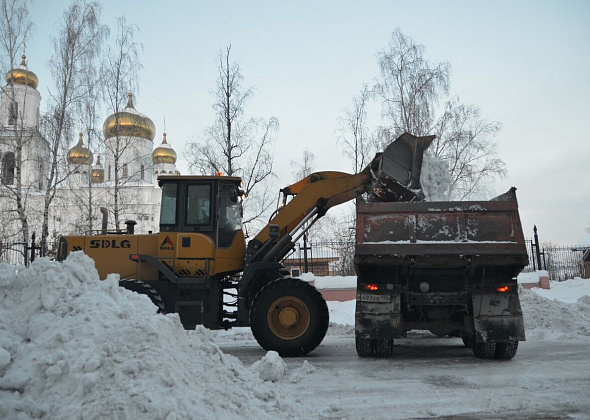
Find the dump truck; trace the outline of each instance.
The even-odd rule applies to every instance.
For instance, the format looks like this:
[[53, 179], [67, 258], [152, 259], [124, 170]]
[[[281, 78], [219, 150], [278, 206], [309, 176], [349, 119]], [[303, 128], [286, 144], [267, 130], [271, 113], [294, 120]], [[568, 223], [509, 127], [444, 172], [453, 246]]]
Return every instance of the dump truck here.
[[122, 287], [147, 295], [162, 313], [178, 313], [184, 328], [194, 329], [198, 324], [210, 329], [224, 329], [249, 326], [259, 344], [266, 350], [275, 350], [282, 356], [302, 356], [316, 348], [324, 338], [329, 322], [327, 305], [321, 294], [309, 283], [292, 277], [281, 262], [292, 250], [300, 237], [332, 207], [364, 195], [372, 200], [403, 201], [421, 200], [419, 185], [423, 154], [435, 136], [418, 137], [405, 133], [393, 142], [360, 173], [354, 174], [330, 171], [314, 173], [280, 191], [282, 198], [280, 205], [267, 224], [247, 245], [241, 222], [243, 193], [240, 178], [225, 176], [159, 176], [158, 181], [162, 191], [159, 232], [150, 234], [134, 234], [134, 221], [129, 222], [127, 231], [102, 231], [84, 235], [62, 236], [59, 241], [57, 259], [64, 260], [72, 251], [82, 251], [94, 259], [100, 278], [104, 279], [110, 273], [119, 273]]
[[354, 262], [358, 278], [355, 323], [356, 350], [360, 357], [385, 357], [393, 355], [393, 339], [405, 337], [409, 330], [427, 330], [438, 336], [459, 336], [478, 358], [510, 359], [516, 355], [519, 341], [525, 340], [524, 324], [518, 293], [516, 277], [529, 262], [516, 200], [516, 189], [512, 188], [507, 192], [489, 201], [405, 202], [357, 202], [356, 243]]

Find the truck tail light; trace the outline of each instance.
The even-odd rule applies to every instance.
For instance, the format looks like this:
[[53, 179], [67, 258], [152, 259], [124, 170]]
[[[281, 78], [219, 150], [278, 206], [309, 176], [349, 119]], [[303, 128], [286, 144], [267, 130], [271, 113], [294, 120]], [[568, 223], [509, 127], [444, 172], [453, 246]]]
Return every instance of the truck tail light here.
[[502, 285], [504, 286], [498, 286], [496, 289], [496, 291], [502, 293], [511, 291], [511, 286], [507, 285]]
[[377, 284], [372, 283], [370, 284], [365, 284], [363, 285], [363, 289], [370, 291], [376, 291], [380, 289], [379, 285]]

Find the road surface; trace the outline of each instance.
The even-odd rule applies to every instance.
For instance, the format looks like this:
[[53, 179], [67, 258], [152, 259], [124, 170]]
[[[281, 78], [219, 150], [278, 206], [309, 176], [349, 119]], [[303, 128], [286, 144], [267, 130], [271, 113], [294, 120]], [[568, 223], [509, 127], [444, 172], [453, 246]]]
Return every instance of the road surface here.
[[[517, 356], [510, 361], [476, 359], [458, 338], [436, 338], [428, 333], [413, 333], [408, 339], [395, 340], [394, 357], [383, 359], [361, 359], [356, 355], [353, 327], [332, 326], [320, 347], [303, 359], [284, 359], [290, 371], [302, 370], [303, 360], [307, 360], [315, 369], [308, 367], [305, 374], [295, 380], [284, 377], [286, 383], [295, 399], [316, 409], [319, 418], [340, 419], [403, 419], [407, 418], [512, 419], [590, 419], [590, 344], [586, 341], [521, 341]], [[247, 328], [218, 333], [216, 341], [224, 352], [236, 356], [248, 367], [267, 354], [256, 342]]]

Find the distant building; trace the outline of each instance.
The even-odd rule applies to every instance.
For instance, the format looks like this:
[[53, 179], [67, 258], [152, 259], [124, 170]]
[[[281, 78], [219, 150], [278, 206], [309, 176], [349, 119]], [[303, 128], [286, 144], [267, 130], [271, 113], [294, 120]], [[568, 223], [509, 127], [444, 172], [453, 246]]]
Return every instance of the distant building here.
[[[67, 152], [68, 178], [58, 186], [58, 190], [50, 208], [49, 225], [50, 236], [54, 238], [62, 234], [84, 233], [89, 229], [88, 215], [92, 214], [92, 230], [99, 229], [101, 225], [101, 206], [109, 211], [109, 229], [115, 229], [113, 217], [115, 185], [120, 187], [119, 202], [120, 228], [125, 229], [123, 222], [128, 219], [136, 221], [136, 233], [144, 233], [157, 230], [159, 222], [160, 190], [157, 184], [157, 176], [165, 174], [179, 174], [176, 166], [177, 154], [168, 143], [165, 132], [160, 146], [154, 147], [155, 126], [151, 119], [136, 110], [133, 103], [133, 96], [129, 94], [126, 108], [106, 118], [103, 125], [104, 143], [95, 148], [100, 152], [93, 154], [84, 142], [83, 134], [79, 133], [76, 144]], [[25, 55], [21, 65], [8, 71], [2, 93], [0, 107], [0, 216], [6, 238], [19, 228], [18, 221], [10, 210], [17, 207], [9, 192], [15, 182], [17, 138], [22, 132], [22, 176], [31, 228], [29, 232], [40, 229], [41, 219], [39, 212], [43, 205], [45, 182], [47, 178], [50, 146], [39, 130], [39, 113], [41, 96], [37, 90], [38, 80], [35, 74], [27, 68]]]

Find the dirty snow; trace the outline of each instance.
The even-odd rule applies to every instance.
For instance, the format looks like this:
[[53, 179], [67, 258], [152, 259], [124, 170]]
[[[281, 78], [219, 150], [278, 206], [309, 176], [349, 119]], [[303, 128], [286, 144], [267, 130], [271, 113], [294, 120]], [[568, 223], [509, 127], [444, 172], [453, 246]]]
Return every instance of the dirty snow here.
[[[354, 352], [354, 301], [329, 303], [331, 324], [325, 342], [305, 359], [283, 359], [275, 352], [266, 352], [257, 346], [248, 328], [216, 332], [200, 328], [194, 331], [184, 331], [176, 315], [159, 315], [149, 299], [118, 287], [117, 275], [100, 282], [92, 261], [82, 253], [74, 253], [62, 264], [40, 258], [28, 268], [0, 264], [0, 418], [13, 419], [48, 418], [87, 419], [141, 419], [340, 418], [390, 418], [433, 417], [465, 413], [473, 417], [509, 418], [513, 416], [589, 419], [590, 383], [586, 352], [590, 338], [590, 280], [575, 279], [551, 284], [551, 290], [520, 289], [527, 339], [515, 360], [501, 366], [474, 358], [453, 339], [431, 340], [444, 345], [431, 349], [430, 338], [396, 345], [396, 358], [380, 361], [359, 359]], [[344, 279], [315, 278], [315, 282], [338, 283]], [[506, 376], [515, 369], [520, 375], [506, 384]], [[495, 402], [485, 397], [491, 385]], [[483, 374], [487, 379], [484, 385], [477, 381]], [[428, 394], [428, 404], [418, 396]], [[545, 359], [555, 357], [553, 365]]]

